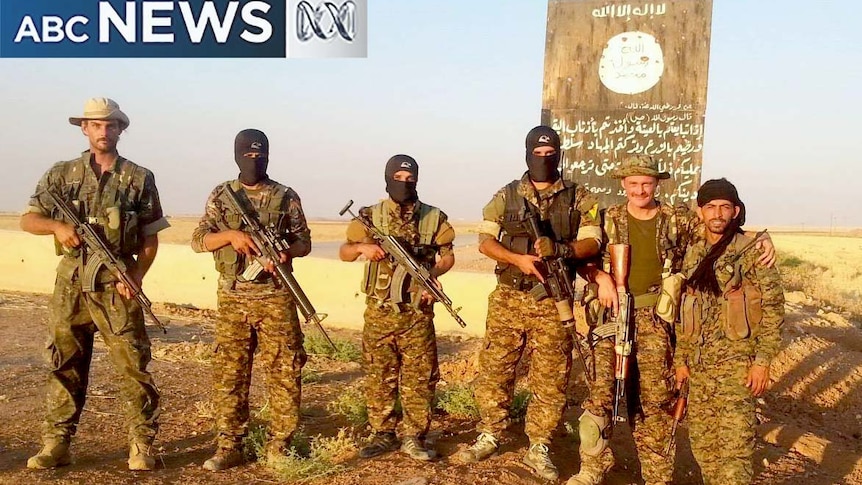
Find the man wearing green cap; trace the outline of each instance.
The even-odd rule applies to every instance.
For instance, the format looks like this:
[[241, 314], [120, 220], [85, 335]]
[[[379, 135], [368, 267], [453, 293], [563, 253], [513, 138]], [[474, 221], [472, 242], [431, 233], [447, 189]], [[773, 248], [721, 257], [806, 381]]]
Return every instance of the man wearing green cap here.
[[705, 237], [691, 246], [685, 256], [682, 269], [687, 278], [680, 319], [676, 329], [678, 344], [673, 360], [678, 387], [687, 379], [690, 384], [687, 419], [693, 454], [700, 468], [705, 485], [746, 485], [752, 483], [756, 416], [756, 398], [767, 390], [770, 364], [781, 348], [781, 327], [784, 321], [784, 297], [778, 270], [757, 264], [758, 254], [751, 245], [753, 241], [740, 229], [745, 219], [745, 209], [734, 186], [724, 178], [703, 183], [697, 195], [698, 213], [705, 225]]
[[80, 213], [79, 217], [93, 225], [114, 255], [128, 265], [130, 275], [139, 285], [153, 262], [158, 248], [158, 232], [170, 226], [164, 217], [152, 172], [120, 156], [116, 150], [120, 135], [129, 125], [129, 119], [112, 99], [94, 98], [86, 102], [83, 116], [69, 118], [70, 123], [79, 127], [89, 141], [89, 149], [73, 160], [57, 163], [42, 177], [21, 220], [21, 229], [36, 235], [54, 235], [57, 254], [63, 256], [57, 270], [54, 294], [49, 305], [49, 375], [47, 387], [47, 413], [43, 427], [43, 449], [27, 461], [28, 468], [53, 468], [70, 464], [69, 446], [84, 407], [95, 332], [101, 333], [111, 361], [121, 378], [120, 388], [125, 401], [130, 443], [128, 465], [130, 470], [151, 470], [156, 466], [151, 448], [158, 426], [160, 396], [152, 377], [146, 368], [151, 358], [149, 338], [145, 330], [143, 312], [129, 289], [121, 283], [104, 267], [98, 270], [94, 287], [84, 281], [82, 268], [89, 256], [74, 228], [63, 218], [46, 191], [51, 190]]
[[[604, 215], [605, 250], [603, 256], [604, 271], [593, 270], [591, 277], [608, 293], [616, 295], [613, 282], [606, 272], [610, 272], [610, 256], [606, 245], [627, 243], [631, 247], [628, 286], [634, 301], [633, 313], [636, 345], [629, 364], [636, 372], [629, 371], [630, 381], [626, 383], [629, 420], [644, 480], [649, 485], [670, 483], [674, 459], [664, 456], [664, 450], [670, 438], [672, 419], [667, 411], [672, 400], [673, 323], [676, 317], [681, 279], [678, 274], [681, 270], [686, 248], [703, 238], [703, 226], [695, 213], [686, 206], [670, 206], [655, 199], [659, 181], [670, 178], [670, 173], [660, 171], [654, 158], [646, 155], [637, 155], [624, 160], [612, 176], [620, 180], [627, 197], [626, 203], [609, 207]], [[596, 378], [589, 397], [582, 405], [584, 411], [579, 420], [581, 467], [579, 473], [568, 481], [566, 485], [588, 485], [601, 483], [605, 473], [613, 464], [613, 455], [608, 443], [611, 427], [611, 415], [614, 398], [614, 341], [605, 338], [594, 347]], [[767, 239], [761, 263], [774, 264], [774, 248]]]

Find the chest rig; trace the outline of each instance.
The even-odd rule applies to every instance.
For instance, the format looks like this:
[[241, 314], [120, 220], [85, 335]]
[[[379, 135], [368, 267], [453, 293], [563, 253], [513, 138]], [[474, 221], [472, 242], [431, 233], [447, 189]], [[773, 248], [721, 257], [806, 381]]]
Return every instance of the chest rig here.
[[[419, 263], [428, 269], [434, 266], [438, 249], [434, 242], [440, 223], [441, 213], [438, 208], [418, 202], [412, 219], [407, 222], [395, 219], [384, 201], [370, 207], [371, 223], [385, 236], [391, 235], [399, 240], [413, 255]], [[368, 297], [381, 302], [387, 301], [396, 304], [410, 302], [414, 298], [418, 298], [417, 292], [410, 292], [412, 279], [404, 268], [394, 263], [389, 257], [378, 262], [370, 261], [366, 263], [363, 280], [362, 290]]]
[[[505, 186], [505, 208], [501, 224], [502, 231], [499, 242], [507, 249], [518, 254], [533, 253], [534, 238], [530, 234], [529, 225], [530, 211], [527, 204], [532, 204], [518, 192], [521, 180], [516, 180]], [[557, 242], [568, 242], [576, 237], [580, 221], [580, 212], [574, 207], [576, 187], [569, 182], [564, 182], [564, 188], [553, 195], [553, 199], [545, 211], [535, 207], [531, 210], [540, 216], [539, 224], [541, 232]], [[529, 290], [539, 282], [534, 276], [528, 276], [521, 272], [516, 266], [498, 262], [495, 271], [499, 283], [508, 285], [520, 290]]]
[[[286, 209], [287, 201], [287, 188], [278, 184], [273, 183], [257, 191], [251, 197], [243, 188], [239, 181], [235, 180], [228, 183], [247, 205], [248, 209], [256, 211], [261, 224], [275, 229], [277, 233], [284, 234], [289, 230], [289, 213]], [[229, 244], [213, 252], [216, 270], [228, 281], [249, 281], [255, 278], [266, 278], [269, 274], [249, 267], [253, 264], [260, 265], [255, 261], [250, 262], [246, 256], [235, 251]], [[245, 225], [240, 214], [230, 209], [227, 203], [218, 203], [222, 217], [217, 221], [218, 229], [223, 230], [243, 230]]]

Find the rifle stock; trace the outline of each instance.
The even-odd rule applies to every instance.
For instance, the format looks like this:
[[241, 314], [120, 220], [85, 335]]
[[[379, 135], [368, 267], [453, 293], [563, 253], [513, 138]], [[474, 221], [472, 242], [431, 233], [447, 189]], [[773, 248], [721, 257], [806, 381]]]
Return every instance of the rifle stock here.
[[281, 263], [281, 253], [289, 249], [289, 245], [273, 229], [263, 226], [256, 216], [241, 202], [237, 193], [229, 184], [226, 188], [227, 199], [232, 207], [241, 217], [248, 230], [246, 231], [262, 254], [258, 261], [264, 266], [271, 261], [275, 266], [275, 274], [288, 291], [304, 318], [306, 324], [313, 323], [315, 327], [331, 349], [336, 352], [337, 348], [322, 325], [322, 321], [329, 315], [317, 312], [293, 274], [291, 265], [287, 263]]
[[454, 319], [462, 328], [466, 327], [466, 323], [459, 315], [461, 308], [454, 308], [452, 301], [435, 283], [429, 271], [415, 260], [411, 253], [392, 235], [386, 235], [362, 218], [352, 212], [353, 199], [349, 201], [339, 212], [340, 217], [348, 213], [366, 229], [379, 244], [382, 249], [391, 257], [394, 262], [402, 268], [426, 291], [438, 302], [442, 304]]
[[619, 406], [621, 401], [625, 396], [625, 384], [628, 377], [630, 356], [634, 345], [634, 333], [632, 317], [633, 299], [627, 288], [627, 282], [630, 260], [630, 244], [612, 244], [608, 246], [613, 277], [619, 298], [619, 309], [614, 316], [613, 321], [616, 326], [614, 352], [615, 350], [615, 387], [612, 424], [627, 420], [619, 414]]
[[81, 221], [75, 211], [58, 195], [49, 188], [46, 192], [67, 221], [73, 225], [85, 249], [80, 256], [82, 263], [79, 276], [82, 283], [82, 290], [86, 292], [94, 291], [96, 277], [100, 268], [104, 267], [126, 287], [143, 310], [165, 334], [166, 329], [153, 312], [151, 301], [147, 298], [142, 289], [128, 274], [128, 268], [124, 262], [112, 254], [107, 245], [94, 229], [90, 223]]

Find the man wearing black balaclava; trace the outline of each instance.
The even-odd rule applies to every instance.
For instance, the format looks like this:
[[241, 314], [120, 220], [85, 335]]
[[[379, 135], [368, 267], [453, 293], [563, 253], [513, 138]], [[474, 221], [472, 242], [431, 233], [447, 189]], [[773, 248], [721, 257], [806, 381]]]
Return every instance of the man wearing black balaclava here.
[[[360, 458], [369, 458], [400, 448], [396, 433], [398, 415], [395, 410], [396, 400], [400, 397], [403, 412], [401, 452], [416, 460], [427, 461], [436, 458], [436, 452], [424, 441], [430, 426], [432, 402], [439, 377], [436, 340], [433, 319], [433, 301], [425, 291], [420, 293], [405, 271], [389, 258], [360, 221], [354, 219], [347, 228], [347, 241], [339, 248], [342, 261], [354, 261], [362, 255], [367, 260], [363, 285], [367, 305], [364, 315], [363, 352], [368, 418], [373, 434], [369, 443], [359, 451]], [[418, 164], [411, 156], [397, 155], [388, 160], [383, 174], [389, 198], [375, 205], [361, 208], [358, 216], [384, 234], [396, 237], [430, 273], [434, 281], [454, 265], [453, 241], [456, 234], [441, 209], [420, 202], [417, 194]]]
[[[479, 380], [475, 394], [481, 417], [477, 430], [481, 433], [473, 445], [457, 454], [457, 460], [470, 463], [485, 459], [497, 450], [501, 434], [509, 423], [508, 413], [513, 397], [516, 365], [522, 356], [532, 351], [529, 382], [532, 395], [528, 408], [525, 429], [530, 441], [530, 447], [523, 460], [539, 477], [556, 481], [558, 473], [549, 456], [549, 446], [566, 404], [566, 390], [571, 362], [572, 342], [569, 331], [562, 326], [560, 316], [552, 298], [536, 299], [530, 292], [544, 281], [542, 258], [563, 257], [573, 268], [580, 261], [598, 254], [601, 238], [596, 199], [583, 187], [563, 180], [560, 171], [561, 145], [559, 135], [550, 127], [538, 126], [529, 131], [525, 141], [527, 172], [498, 191], [483, 210], [483, 221], [479, 228], [479, 251], [497, 262], [498, 287], [490, 294], [484, 346], [479, 357]], [[535, 240], [528, 230], [528, 216], [536, 214], [543, 235]]]
[[272, 273], [276, 262], [257, 260], [261, 253], [248, 233], [241, 218], [224, 199], [227, 186], [233, 188], [248, 210], [255, 211], [261, 225], [273, 227], [289, 247], [281, 253], [281, 263], [307, 255], [311, 249], [310, 233], [297, 192], [268, 178], [269, 142], [262, 130], [246, 129], [235, 136], [234, 159], [240, 171], [237, 179], [221, 183], [211, 193], [205, 207], [205, 213], [192, 237], [192, 247], [195, 252], [212, 251], [218, 273], [218, 319], [216, 327], [216, 342], [218, 349], [213, 358], [214, 406], [216, 414], [216, 453], [202, 465], [206, 470], [221, 471], [243, 463], [242, 441], [248, 430], [249, 408], [248, 399], [253, 357], [259, 348], [257, 357], [268, 374], [267, 383], [271, 418], [267, 430], [266, 459], [276, 459], [288, 452], [291, 439], [298, 425], [301, 387], [301, 369], [307, 360], [296, 305], [288, 291]]
[[690, 384], [687, 416], [692, 452], [701, 470], [704, 484], [749, 484], [753, 478], [753, 458], [755, 442], [756, 400], [768, 388], [770, 363], [781, 348], [780, 330], [784, 320], [784, 298], [778, 270], [757, 263], [759, 252], [753, 244], [753, 239], [743, 234], [739, 227], [744, 223], [745, 209], [735, 186], [725, 179], [708, 180], [697, 192], [698, 214], [705, 225], [705, 239], [691, 245], [685, 255], [682, 271], [687, 278], [679, 322], [676, 327], [677, 347], [673, 358], [678, 386], [687, 379]]

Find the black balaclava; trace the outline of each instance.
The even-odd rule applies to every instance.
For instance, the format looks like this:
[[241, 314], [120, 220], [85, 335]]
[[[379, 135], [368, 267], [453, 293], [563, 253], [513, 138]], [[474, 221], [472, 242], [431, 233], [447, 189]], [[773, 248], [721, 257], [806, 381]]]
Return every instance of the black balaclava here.
[[394, 180], [395, 173], [401, 171], [408, 171], [418, 180], [418, 165], [414, 158], [407, 155], [400, 154], [394, 156], [387, 161], [385, 172], [386, 190], [392, 200], [400, 204], [406, 204], [414, 202], [419, 199], [416, 188], [417, 183], [415, 181], [411, 182], [398, 181]]
[[[238, 133], [235, 139], [235, 160], [240, 169], [239, 180], [245, 185], [252, 186], [268, 178], [266, 173], [268, 164], [269, 148], [268, 138], [262, 131], [254, 129], [246, 129]], [[249, 153], [257, 153], [262, 155], [254, 159], [245, 155]]]
[[[528, 166], [530, 179], [536, 182], [553, 182], [560, 178], [558, 167], [560, 159], [561, 145], [559, 136], [553, 128], [541, 125], [534, 128], [528, 132], [525, 143], [526, 149], [526, 161]], [[556, 152], [552, 155], [544, 156], [533, 155], [533, 149], [542, 146], [549, 146], [554, 148]]]

